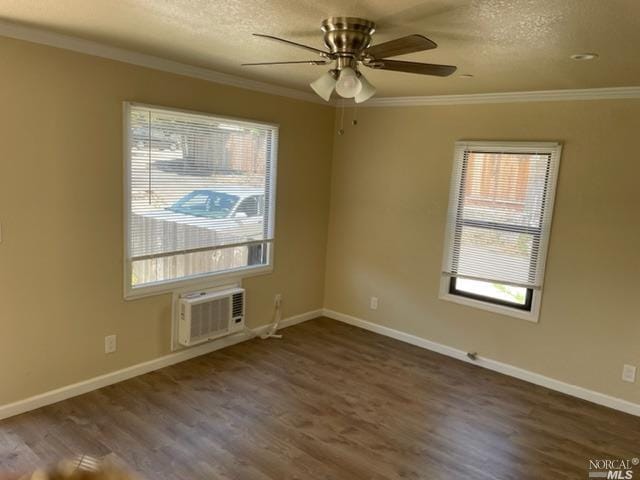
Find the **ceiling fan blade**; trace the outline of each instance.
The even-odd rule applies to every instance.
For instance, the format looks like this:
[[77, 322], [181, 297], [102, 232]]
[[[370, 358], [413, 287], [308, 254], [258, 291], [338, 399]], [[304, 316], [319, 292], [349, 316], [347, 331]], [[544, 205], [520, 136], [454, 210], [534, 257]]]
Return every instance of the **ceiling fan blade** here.
[[321, 55], [328, 55], [329, 52], [325, 51], [309, 46], [298, 43], [270, 35], [253, 33], [254, 37], [255, 36], [272, 40], [287, 44], [293, 46], [301, 48], [317, 53]]
[[414, 62], [400, 61], [382, 59], [366, 65], [372, 68], [377, 69], [389, 70], [410, 73], [445, 77], [450, 75], [457, 70], [456, 66], [432, 64]]
[[325, 65], [329, 63], [329, 61], [321, 60], [309, 60], [305, 61], [293, 61], [271, 62], [244, 63], [240, 66], [251, 66], [272, 65], [296, 64], [322, 65]]
[[376, 59], [397, 56], [437, 48], [437, 44], [431, 40], [421, 35], [414, 34], [372, 46], [365, 50], [365, 53]]

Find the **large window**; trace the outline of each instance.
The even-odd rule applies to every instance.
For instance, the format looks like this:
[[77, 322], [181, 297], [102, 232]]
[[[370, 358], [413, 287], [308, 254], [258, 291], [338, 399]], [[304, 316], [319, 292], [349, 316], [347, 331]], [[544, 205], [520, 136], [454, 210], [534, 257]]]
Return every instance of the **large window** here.
[[441, 297], [451, 300], [531, 320], [537, 320], [544, 273], [544, 267], [551, 222], [554, 194], [561, 147], [557, 143], [475, 142], [460, 142], [456, 144], [443, 269]]
[[125, 103], [126, 210], [125, 269], [126, 296], [133, 296], [169, 290], [178, 284], [197, 283], [208, 277], [233, 276], [270, 270], [274, 233], [274, 200], [278, 129], [273, 125], [135, 104]]

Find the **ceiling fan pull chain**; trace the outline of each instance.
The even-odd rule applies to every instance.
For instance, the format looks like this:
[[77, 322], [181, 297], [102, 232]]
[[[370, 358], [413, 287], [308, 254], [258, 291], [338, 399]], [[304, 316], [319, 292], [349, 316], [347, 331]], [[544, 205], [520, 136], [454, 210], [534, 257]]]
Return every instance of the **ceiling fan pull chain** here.
[[343, 99], [340, 103], [341, 114], [340, 117], [340, 127], [338, 131], [338, 135], [342, 136], [344, 133], [344, 120], [345, 102]]
[[356, 103], [353, 108], [353, 115], [352, 124], [353, 126], [357, 126], [358, 124], [357, 113], [358, 115], [358, 104]]

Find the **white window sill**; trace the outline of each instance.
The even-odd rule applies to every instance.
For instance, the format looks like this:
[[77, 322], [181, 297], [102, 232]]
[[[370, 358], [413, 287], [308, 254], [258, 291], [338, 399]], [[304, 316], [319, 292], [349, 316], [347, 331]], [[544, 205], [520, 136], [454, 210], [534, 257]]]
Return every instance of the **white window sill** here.
[[457, 295], [446, 293], [439, 296], [440, 299], [484, 310], [503, 315], [521, 319], [536, 323], [538, 322], [538, 315], [532, 311], [526, 311], [515, 308], [494, 304]]
[[151, 296], [166, 294], [178, 291], [199, 290], [208, 288], [212, 288], [238, 282], [244, 278], [273, 273], [273, 264], [243, 268], [225, 272], [205, 274], [190, 277], [182, 279], [163, 282], [159, 282], [135, 288], [125, 284], [124, 300], [133, 300]]

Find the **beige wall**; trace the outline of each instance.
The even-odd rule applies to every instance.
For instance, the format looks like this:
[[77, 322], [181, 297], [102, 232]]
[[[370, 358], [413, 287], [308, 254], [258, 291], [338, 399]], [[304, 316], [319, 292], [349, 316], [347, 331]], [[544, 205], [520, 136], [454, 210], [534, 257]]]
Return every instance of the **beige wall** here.
[[[358, 127], [347, 126], [345, 135], [334, 139], [331, 209], [325, 295], [325, 307], [510, 364], [560, 380], [640, 403], [640, 387], [621, 381], [622, 363], [640, 364], [640, 315], [636, 300], [640, 292], [640, 186], [640, 161], [636, 149], [640, 132], [640, 100], [622, 100], [396, 108], [360, 108]], [[558, 140], [564, 142], [540, 319], [537, 324], [439, 300], [438, 293], [454, 141], [461, 139], [494, 140]], [[379, 310], [369, 310], [368, 304], [371, 295], [380, 297]]]
[[[275, 265], [275, 273], [246, 280], [248, 320], [251, 327], [269, 322], [274, 293], [283, 293], [284, 317], [322, 308], [333, 117], [332, 108], [211, 83], [48, 47], [0, 38], [0, 219], [3, 237], [0, 246], [0, 405], [167, 354], [170, 341], [170, 296], [164, 295], [127, 302], [123, 301], [122, 168], [122, 100], [129, 100], [279, 123], [280, 127]], [[103, 353], [105, 334], [118, 334], [118, 352], [110, 356]]]
[[[121, 101], [130, 100], [280, 123], [276, 261], [274, 274], [247, 279], [249, 326], [268, 323], [274, 293], [284, 294], [284, 316], [326, 307], [562, 380], [640, 403], [640, 389], [620, 381], [622, 363], [640, 364], [640, 324], [633, 300], [640, 289], [640, 219], [637, 193], [640, 168], [634, 149], [640, 126], [640, 100], [400, 108], [360, 108], [358, 127], [346, 126], [346, 135], [334, 138], [334, 110], [323, 106], [233, 88], [61, 50], [0, 38], [0, 133], [0, 218], [3, 236], [0, 246], [0, 405], [167, 354], [170, 335], [170, 296], [164, 295], [126, 302], [122, 299], [122, 160]], [[457, 139], [561, 140], [564, 146], [540, 322], [536, 324], [442, 301], [437, 298], [453, 147]], [[118, 353], [106, 356], [103, 352], [104, 335], [118, 334]], [[367, 309], [370, 295], [380, 297], [379, 311]], [[331, 218], [328, 208], [331, 181]]]

